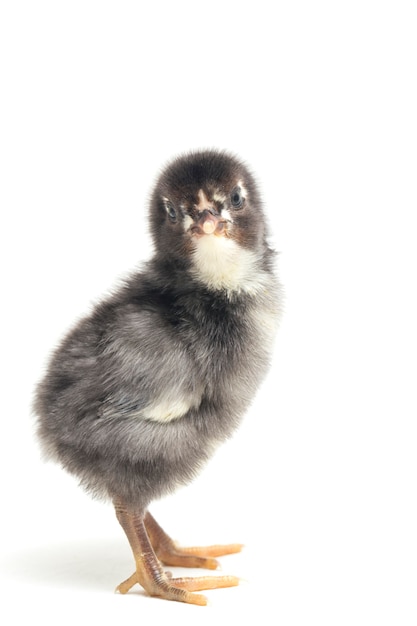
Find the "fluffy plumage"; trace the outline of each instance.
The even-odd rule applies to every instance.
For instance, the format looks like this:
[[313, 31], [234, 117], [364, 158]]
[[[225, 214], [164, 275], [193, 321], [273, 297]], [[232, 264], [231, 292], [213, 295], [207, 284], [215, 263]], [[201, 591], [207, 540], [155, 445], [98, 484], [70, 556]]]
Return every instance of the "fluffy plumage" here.
[[273, 270], [273, 254], [267, 243], [267, 229], [261, 202], [253, 176], [239, 160], [223, 152], [210, 151], [187, 154], [172, 161], [160, 175], [151, 198], [149, 215], [155, 251], [152, 259], [73, 328], [53, 354], [47, 373], [36, 392], [35, 410], [39, 418], [39, 436], [47, 453], [80, 479], [82, 485], [94, 494], [122, 503], [128, 512], [144, 516], [151, 501], [190, 481], [218, 444], [227, 438], [237, 426], [267, 370], [279, 308], [279, 289]]

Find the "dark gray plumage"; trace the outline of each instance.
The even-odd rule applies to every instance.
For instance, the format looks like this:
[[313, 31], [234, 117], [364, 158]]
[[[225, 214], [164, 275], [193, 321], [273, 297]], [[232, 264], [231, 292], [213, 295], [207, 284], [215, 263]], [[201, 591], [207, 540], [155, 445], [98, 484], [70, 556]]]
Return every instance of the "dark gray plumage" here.
[[[53, 355], [46, 375], [36, 391], [35, 410], [39, 418], [39, 436], [47, 453], [80, 479], [82, 485], [94, 494], [113, 499], [119, 519], [129, 539], [136, 559], [136, 573], [118, 588], [123, 592], [139, 581], [150, 594], [202, 604], [205, 598], [189, 591], [208, 587], [166, 578], [157, 560], [143, 563], [138, 553], [144, 553], [143, 543], [150, 539], [155, 552], [164, 563], [215, 567], [214, 556], [229, 550], [194, 553], [192, 564], [188, 553], [175, 547], [175, 562], [160, 548], [171, 541], [146, 511], [151, 501], [190, 481], [218, 444], [233, 433], [267, 370], [279, 306], [279, 289], [273, 271], [273, 254], [267, 243], [267, 228], [255, 181], [245, 166], [236, 158], [220, 151], [206, 151], [188, 154], [171, 162], [158, 179], [150, 202], [150, 223], [156, 252], [143, 270], [132, 275], [112, 296], [103, 301], [68, 334]], [[213, 577], [217, 587], [236, 583], [223, 577]]]

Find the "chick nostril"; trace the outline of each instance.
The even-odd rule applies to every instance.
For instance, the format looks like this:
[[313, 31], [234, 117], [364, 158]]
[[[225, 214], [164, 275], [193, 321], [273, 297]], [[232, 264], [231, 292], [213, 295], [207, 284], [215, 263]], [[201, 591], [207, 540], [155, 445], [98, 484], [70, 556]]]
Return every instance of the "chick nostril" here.
[[201, 218], [203, 218], [211, 215], [215, 217], [219, 215], [218, 211], [213, 207], [209, 206], [202, 211], [200, 213]]

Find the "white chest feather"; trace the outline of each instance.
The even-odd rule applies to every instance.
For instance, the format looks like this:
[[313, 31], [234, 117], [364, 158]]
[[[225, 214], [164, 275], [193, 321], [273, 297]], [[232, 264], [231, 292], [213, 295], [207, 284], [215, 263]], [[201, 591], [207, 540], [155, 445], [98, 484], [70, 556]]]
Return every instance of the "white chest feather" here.
[[230, 238], [211, 235], [199, 238], [196, 242], [193, 254], [194, 274], [197, 279], [208, 287], [215, 290], [224, 290], [230, 293], [244, 292], [253, 294], [264, 288], [266, 283], [266, 276], [259, 268], [256, 254], [240, 246]]

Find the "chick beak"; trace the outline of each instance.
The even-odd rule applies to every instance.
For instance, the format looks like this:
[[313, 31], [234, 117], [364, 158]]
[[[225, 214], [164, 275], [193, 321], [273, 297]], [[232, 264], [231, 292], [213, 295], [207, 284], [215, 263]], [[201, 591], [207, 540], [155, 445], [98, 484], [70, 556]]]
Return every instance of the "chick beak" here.
[[219, 235], [223, 234], [226, 223], [224, 219], [217, 213], [211, 210], [205, 209], [199, 214], [198, 218], [192, 228], [193, 232], [198, 235], [213, 235], [211, 234]]

